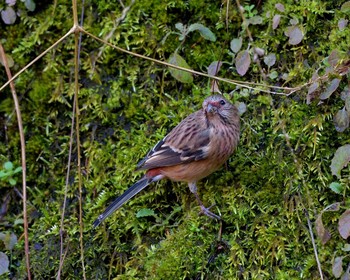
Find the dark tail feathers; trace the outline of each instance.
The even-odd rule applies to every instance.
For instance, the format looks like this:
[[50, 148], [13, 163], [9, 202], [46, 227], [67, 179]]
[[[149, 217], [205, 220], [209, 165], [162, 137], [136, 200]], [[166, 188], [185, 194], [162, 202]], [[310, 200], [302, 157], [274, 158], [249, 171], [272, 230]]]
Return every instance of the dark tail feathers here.
[[93, 225], [94, 229], [96, 227], [101, 223], [115, 211], [118, 209], [125, 203], [150, 184], [153, 180], [152, 178], [143, 177], [143, 178], [138, 181], [128, 189], [120, 196], [111, 203], [101, 215], [94, 221]]

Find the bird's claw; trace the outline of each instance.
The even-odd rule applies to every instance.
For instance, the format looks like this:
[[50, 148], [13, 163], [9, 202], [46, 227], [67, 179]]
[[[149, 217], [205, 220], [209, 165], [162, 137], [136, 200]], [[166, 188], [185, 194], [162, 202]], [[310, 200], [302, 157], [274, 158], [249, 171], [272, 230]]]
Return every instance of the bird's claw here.
[[203, 214], [204, 214], [209, 217], [213, 219], [221, 220], [221, 217], [211, 212], [209, 209], [213, 207], [216, 204], [214, 204], [208, 208], [204, 207], [204, 205], [200, 205], [202, 215]]

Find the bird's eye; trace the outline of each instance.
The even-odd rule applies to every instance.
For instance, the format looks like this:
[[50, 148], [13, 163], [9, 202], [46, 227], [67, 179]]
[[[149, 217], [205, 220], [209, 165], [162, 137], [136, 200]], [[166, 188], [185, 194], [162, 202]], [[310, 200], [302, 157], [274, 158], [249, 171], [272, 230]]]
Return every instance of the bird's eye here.
[[220, 105], [225, 105], [226, 103], [224, 100], [220, 100]]

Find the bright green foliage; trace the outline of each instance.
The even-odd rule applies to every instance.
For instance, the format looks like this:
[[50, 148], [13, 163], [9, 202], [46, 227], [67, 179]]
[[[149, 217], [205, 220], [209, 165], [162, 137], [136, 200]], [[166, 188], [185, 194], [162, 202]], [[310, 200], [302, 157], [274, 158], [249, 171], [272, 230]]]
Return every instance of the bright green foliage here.
[[[86, 3], [83, 28], [121, 48], [165, 61], [176, 52], [191, 69], [207, 73], [207, 67], [214, 61], [222, 61], [218, 76], [261, 84], [250, 89], [220, 82], [219, 88], [229, 99], [246, 105], [246, 111], [242, 116], [241, 141], [235, 154], [223, 168], [199, 183], [199, 192], [206, 206], [217, 205], [211, 209], [223, 217], [223, 225], [198, 214], [199, 207], [185, 184], [164, 181], [150, 186], [121, 208], [96, 229], [92, 230], [92, 223], [111, 201], [142, 175], [134, 172], [137, 163], [153, 145], [186, 116], [199, 109], [204, 98], [210, 94], [208, 78], [193, 76], [193, 82], [182, 83], [172, 77], [168, 68], [118, 51], [82, 34], [79, 80], [80, 136], [82, 154], [84, 245], [86, 275], [88, 279], [320, 279], [306, 216], [310, 218], [313, 227], [320, 261], [324, 275], [329, 279], [345, 272], [348, 264], [347, 243], [338, 232], [339, 220], [349, 208], [349, 165], [338, 163], [334, 177], [330, 166], [337, 149], [350, 143], [349, 127], [342, 126], [343, 132], [337, 132], [338, 120], [333, 117], [343, 109], [342, 122], [349, 111], [349, 94], [346, 86], [350, 74], [338, 72], [340, 66], [347, 65], [350, 31], [348, 27], [341, 29], [338, 24], [349, 19], [349, 11], [340, 8], [345, 1], [262, 1], [259, 7], [252, 6], [252, 1], [242, 2], [244, 19], [233, 1], [226, 10], [226, 2], [196, 0], [190, 1], [151, 1], [136, 1], [123, 19], [121, 1], [90, 1]], [[34, 279], [50, 279], [57, 275], [60, 253], [60, 223], [67, 173], [74, 90], [74, 37], [70, 36], [20, 76], [15, 83], [20, 102], [26, 138], [28, 199], [31, 269]], [[4, 48], [14, 61], [11, 71], [16, 73], [67, 32], [73, 24], [70, 0], [44, 4], [38, 3], [34, 12], [22, 15], [20, 21], [2, 27], [1, 38]], [[74, 135], [64, 223], [64, 262], [61, 279], [82, 279], [79, 243], [77, 154], [76, 139]], [[6, 88], [0, 95], [0, 167], [6, 162], [13, 162], [13, 168], [2, 168], [8, 171], [20, 171], [20, 142], [10, 89]], [[18, 194], [21, 187], [20, 173], [11, 173], [16, 188], [7, 180], [0, 180], [1, 202], [5, 207], [6, 216], [0, 219], [0, 233], [21, 237], [23, 230], [21, 198]], [[6, 273], [0, 277], [25, 278], [23, 238], [10, 249], [0, 242], [0, 251], [8, 255], [10, 276]], [[270, 89], [264, 85], [292, 87], [301, 86], [310, 83], [287, 96], [262, 91]], [[192, 32], [179, 33], [179, 26], [192, 27]], [[0, 67], [0, 83], [6, 83], [6, 73]], [[327, 241], [317, 234], [323, 230], [331, 234]], [[339, 209], [324, 210], [338, 201]], [[271, 89], [276, 93], [289, 93], [280, 89]], [[244, 52], [244, 56], [236, 60], [238, 52]], [[123, 1], [125, 7], [131, 3]]]

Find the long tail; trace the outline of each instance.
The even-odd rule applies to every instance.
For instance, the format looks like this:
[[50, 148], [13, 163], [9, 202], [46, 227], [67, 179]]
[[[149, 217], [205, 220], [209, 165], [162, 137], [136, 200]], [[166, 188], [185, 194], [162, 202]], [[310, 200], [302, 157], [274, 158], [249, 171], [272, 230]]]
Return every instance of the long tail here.
[[154, 181], [157, 181], [157, 178], [147, 177], [145, 176], [142, 178], [133, 185], [128, 189], [120, 196], [111, 203], [102, 214], [98, 216], [98, 218], [94, 221], [93, 226], [94, 228], [98, 226], [101, 223], [115, 211], [118, 209], [125, 203], [150, 184]]

